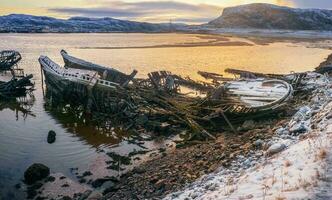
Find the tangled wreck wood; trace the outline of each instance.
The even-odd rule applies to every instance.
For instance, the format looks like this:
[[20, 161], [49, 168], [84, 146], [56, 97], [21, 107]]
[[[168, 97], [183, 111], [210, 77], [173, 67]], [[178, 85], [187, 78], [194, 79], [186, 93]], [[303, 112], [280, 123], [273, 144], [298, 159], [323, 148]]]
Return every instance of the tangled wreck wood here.
[[[127, 79], [126, 88], [119, 82], [114, 82], [103, 79], [98, 67], [91, 63], [84, 65], [86, 61], [80, 60], [81, 66], [85, 66], [86, 71], [76, 65], [71, 69], [67, 59], [67, 68], [61, 67], [45, 56], [40, 56], [39, 61], [46, 78], [47, 88], [52, 90], [51, 94], [61, 96], [73, 104], [79, 104], [83, 105], [85, 112], [92, 114], [94, 122], [102, 123], [109, 120], [116, 122], [127, 130], [137, 134], [142, 131], [158, 134], [175, 134], [182, 133], [186, 140], [192, 140], [208, 138], [215, 139], [215, 134], [229, 127], [235, 132], [234, 123], [242, 123], [245, 119], [258, 117], [282, 110], [283, 106], [292, 96], [292, 86], [283, 80], [253, 79], [234, 81], [229, 81], [225, 83], [218, 83], [218, 88], [216, 83], [202, 83], [164, 71], [148, 73], [148, 79], [139, 80]], [[192, 97], [180, 93], [179, 88], [183, 86], [206, 92], [206, 97]], [[62, 55], [68, 56], [65, 52], [61, 51]], [[128, 80], [133, 80], [133, 84], [129, 84]], [[212, 74], [214, 78], [218, 74]], [[58, 97], [54, 99], [62, 99]]]
[[254, 79], [260, 78], [279, 79], [286, 81], [291, 84], [296, 89], [299, 85], [300, 84], [302, 79], [306, 76], [306, 73], [293, 73], [285, 75], [279, 74], [267, 74], [242, 70], [228, 68], [224, 70], [226, 73], [235, 74], [233, 75], [237, 78]]
[[140, 85], [145, 86], [145, 87], [157, 90], [171, 92], [176, 93], [180, 92], [181, 87], [185, 87], [203, 92], [208, 92], [213, 90], [215, 88], [212, 84], [194, 81], [188, 77], [184, 78], [180, 76], [167, 71], [156, 71], [148, 74], [149, 79], [146, 79], [140, 82]]
[[22, 58], [19, 52], [11, 50], [7, 50], [5, 51], [1, 51], [0, 54], [0, 97], [3, 98], [9, 98], [13, 97], [24, 96], [25, 95], [27, 91], [32, 91], [34, 86], [34, 85], [31, 81], [31, 80], [33, 76], [31, 75], [25, 76], [24, 73], [23, 69], [16, 68], [14, 67], [18, 65], [17, 64]]
[[14, 65], [16, 65], [22, 58], [20, 53], [16, 51], [9, 50], [5, 50], [0, 52], [0, 71], [7, 71], [12, 69]]
[[28, 76], [21, 78], [17, 78], [15, 77], [11, 80], [7, 82], [0, 82], [0, 96], [3, 97], [11, 97], [24, 95], [27, 91], [31, 91], [32, 90], [34, 85], [31, 81], [32, 77], [33, 77], [32, 75], [28, 75]]

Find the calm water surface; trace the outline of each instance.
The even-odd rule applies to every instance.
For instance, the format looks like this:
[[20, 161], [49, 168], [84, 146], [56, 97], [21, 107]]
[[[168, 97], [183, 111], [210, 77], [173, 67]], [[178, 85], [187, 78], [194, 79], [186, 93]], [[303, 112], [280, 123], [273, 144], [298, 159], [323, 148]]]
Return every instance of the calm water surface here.
[[[21, 198], [20, 194], [14, 190], [14, 185], [22, 179], [24, 171], [30, 164], [37, 162], [43, 163], [49, 166], [52, 172], [61, 172], [71, 177], [69, 168], [76, 167], [87, 169], [90, 164], [94, 162], [101, 149], [112, 150], [122, 154], [127, 153], [135, 149], [135, 145], [130, 145], [118, 138], [103, 134], [95, 128], [76, 121], [71, 115], [53, 113], [46, 108], [41, 85], [40, 67], [38, 61], [39, 55], [45, 55], [62, 65], [63, 61], [59, 53], [61, 49], [65, 49], [72, 55], [100, 64], [114, 67], [124, 72], [130, 73], [134, 69], [138, 69], [140, 77], [144, 77], [147, 73], [156, 70], [165, 69], [181, 75], [197, 79], [200, 77], [195, 73], [199, 70], [222, 73], [225, 68], [230, 67], [270, 73], [288, 73], [292, 71], [305, 71], [314, 69], [331, 51], [315, 48], [307, 48], [308, 43], [272, 43], [268, 45], [233, 46], [163, 47], [159, 45], [168, 45], [189, 43], [208, 42], [209, 38], [201, 38], [196, 35], [178, 34], [0, 34], [0, 49], [14, 49], [19, 51], [23, 58], [19, 65], [27, 73], [33, 74], [36, 85], [35, 98], [32, 105], [30, 115], [24, 116], [22, 112], [18, 112], [11, 106], [0, 106], [0, 193], [4, 199]], [[51, 145], [46, 142], [47, 132], [52, 129], [57, 133], [57, 141]], [[244, 41], [251, 45], [255, 43], [244, 39], [230, 38], [230, 40]], [[124, 48], [127, 47], [143, 47], [156, 45], [161, 47], [157, 48]], [[150, 147], [158, 146], [160, 141], [150, 143]], [[121, 49], [111, 49], [114, 47], [125, 47]]]

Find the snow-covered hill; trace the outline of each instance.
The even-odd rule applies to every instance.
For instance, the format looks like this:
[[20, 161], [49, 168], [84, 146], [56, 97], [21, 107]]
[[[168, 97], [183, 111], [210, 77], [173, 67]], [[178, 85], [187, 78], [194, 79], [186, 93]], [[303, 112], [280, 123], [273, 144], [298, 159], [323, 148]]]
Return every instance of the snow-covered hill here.
[[110, 18], [96, 18], [74, 17], [67, 20], [41, 16], [37, 16], [18, 14], [13, 14], [5, 16], [0, 16], [0, 32], [157, 32], [168, 31], [171, 27], [167, 24], [157, 24], [138, 22], [131, 21], [121, 20]]
[[216, 28], [247, 28], [270, 29], [277, 29], [300, 30], [332, 30], [332, 10], [312, 9], [298, 9], [267, 4], [258, 3], [254, 4], [243, 5], [234, 7], [225, 8], [221, 16], [213, 21], [209, 22], [209, 25]]

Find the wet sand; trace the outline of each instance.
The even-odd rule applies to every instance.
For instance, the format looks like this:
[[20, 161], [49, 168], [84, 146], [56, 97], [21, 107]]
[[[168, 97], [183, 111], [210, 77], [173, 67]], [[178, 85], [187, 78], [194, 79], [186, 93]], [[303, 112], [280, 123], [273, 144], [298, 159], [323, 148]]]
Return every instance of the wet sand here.
[[206, 35], [202, 35], [192, 34], [196, 37], [201, 40], [207, 40], [205, 41], [188, 42], [173, 44], [154, 45], [148, 46], [123, 46], [119, 47], [115, 46], [111, 47], [104, 46], [90, 47], [77, 47], [77, 49], [110, 49], [114, 50], [125, 49], [144, 49], [165, 48], [169, 48], [202, 47], [221, 47], [232, 46], [236, 47], [243, 46], [253, 46], [257, 45], [260, 46], [264, 46], [269, 45], [275, 43], [294, 43], [292, 44], [307, 43], [307, 48], [315, 48], [332, 49], [332, 44], [328, 44], [332, 39], [324, 38], [299, 38], [283, 36], [260, 37], [242, 35], [222, 34], [218, 34], [210, 33]]
[[197, 42], [193, 42], [174, 44], [155, 45], [151, 46], [136, 46], [116, 47], [80, 47], [80, 49], [142, 49], [161, 48], [166, 48], [187, 47], [197, 47], [226, 46], [251, 46], [255, 45], [249, 42], [239, 41], [235, 39], [231, 41], [229, 37], [225, 37], [220, 35], [214, 35], [210, 34], [212, 35], [197, 35], [196, 37], [202, 40], [206, 40], [208, 41]]

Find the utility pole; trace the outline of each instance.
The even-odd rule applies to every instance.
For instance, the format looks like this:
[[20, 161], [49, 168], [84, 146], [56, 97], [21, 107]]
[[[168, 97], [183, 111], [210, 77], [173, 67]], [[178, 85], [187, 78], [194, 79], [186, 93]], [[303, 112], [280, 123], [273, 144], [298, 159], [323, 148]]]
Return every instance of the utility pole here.
[[173, 32], [172, 19], [170, 19], [169, 24], [169, 32]]

